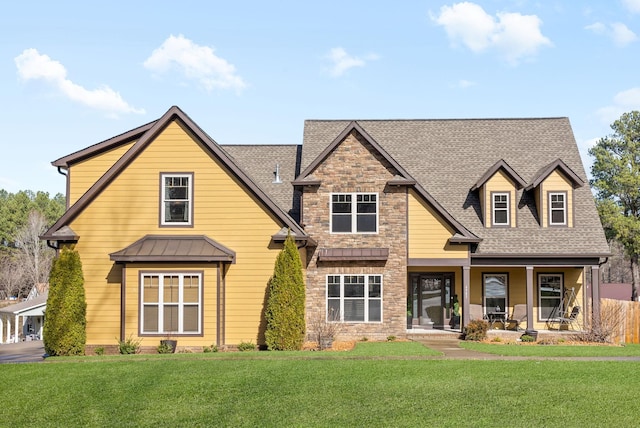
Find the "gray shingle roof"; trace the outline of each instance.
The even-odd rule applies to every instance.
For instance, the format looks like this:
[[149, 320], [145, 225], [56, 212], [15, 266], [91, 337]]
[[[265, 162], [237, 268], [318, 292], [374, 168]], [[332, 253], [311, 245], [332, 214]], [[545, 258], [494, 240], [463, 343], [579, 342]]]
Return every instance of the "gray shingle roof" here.
[[[229, 154], [244, 171], [249, 174], [255, 183], [268, 194], [270, 198], [280, 206], [284, 211], [289, 213], [295, 220], [299, 222], [299, 196], [291, 184], [299, 172], [299, 167], [301, 156], [302, 146], [298, 145], [220, 145], [222, 149]], [[276, 165], [278, 164], [281, 183], [274, 183]]]
[[[535, 118], [529, 119], [391, 120], [358, 120], [358, 124], [459, 222], [483, 240], [478, 247], [477, 254], [570, 255], [603, 255], [609, 252], [590, 189], [587, 185], [575, 189], [574, 228], [541, 228], [531, 193], [519, 190], [518, 227], [510, 229], [484, 227], [481, 220], [478, 193], [470, 190], [486, 172], [502, 159], [527, 183], [531, 183], [543, 169], [559, 159], [585, 183], [587, 179], [568, 118]], [[349, 125], [350, 121], [328, 120], [310, 120], [305, 123], [301, 170], [303, 170]]]

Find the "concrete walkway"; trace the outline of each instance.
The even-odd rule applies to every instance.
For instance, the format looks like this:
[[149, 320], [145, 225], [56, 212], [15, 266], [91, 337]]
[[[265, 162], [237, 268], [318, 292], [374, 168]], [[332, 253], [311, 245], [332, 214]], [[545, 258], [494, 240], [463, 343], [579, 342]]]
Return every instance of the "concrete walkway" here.
[[610, 357], [552, 357], [530, 356], [505, 356], [485, 353], [464, 349], [459, 346], [461, 340], [446, 338], [426, 338], [421, 340], [415, 340], [434, 350], [442, 353], [442, 356], [436, 358], [449, 359], [486, 360], [562, 360], [585, 361], [631, 361], [640, 362], [640, 356], [636, 356], [620, 357], [616, 356]]
[[42, 339], [37, 341], [29, 341], [7, 344], [0, 344], [0, 364], [5, 363], [43, 362], [43, 356], [45, 353]]
[[485, 353], [464, 349], [459, 346], [460, 340], [456, 339], [450, 339], [438, 338], [436, 339], [431, 339], [415, 340], [423, 344], [427, 347], [435, 351], [443, 353], [442, 358], [449, 359], [471, 359], [494, 360], [517, 359], [522, 359], [522, 357], [508, 357]]

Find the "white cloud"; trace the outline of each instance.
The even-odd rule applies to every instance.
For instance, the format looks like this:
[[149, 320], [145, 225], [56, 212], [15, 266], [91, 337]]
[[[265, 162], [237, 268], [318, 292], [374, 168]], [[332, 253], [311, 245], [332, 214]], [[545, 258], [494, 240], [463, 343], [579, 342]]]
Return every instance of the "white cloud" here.
[[368, 61], [376, 60], [380, 58], [375, 54], [370, 54], [363, 57], [357, 57], [349, 55], [342, 47], [338, 47], [336, 48], [332, 48], [326, 56], [332, 64], [331, 68], [329, 70], [329, 74], [334, 77], [342, 76], [348, 70], [355, 67], [364, 67]]
[[633, 13], [640, 13], [640, 0], [623, 0], [622, 2], [629, 11]]
[[455, 86], [458, 88], [464, 89], [476, 85], [476, 82], [471, 81], [463, 79], [460, 79]]
[[73, 82], [67, 78], [67, 70], [61, 63], [52, 59], [48, 56], [40, 53], [34, 48], [24, 50], [21, 54], [14, 58], [16, 64], [19, 77], [25, 81], [34, 80], [43, 80], [50, 84], [71, 100], [92, 108], [105, 111], [111, 115], [130, 113], [145, 114], [144, 109], [136, 109], [123, 100], [120, 94], [107, 86], [103, 86], [97, 89], [89, 90]]
[[233, 89], [240, 90], [246, 87], [245, 81], [236, 73], [235, 67], [224, 59], [216, 56], [212, 47], [199, 45], [181, 35], [176, 36], [170, 35], [161, 46], [153, 51], [150, 57], [145, 60], [144, 66], [153, 72], [160, 74], [166, 73], [175, 68], [187, 78], [197, 81], [208, 91], [215, 89]]
[[622, 47], [638, 40], [638, 36], [624, 24], [619, 22], [616, 22], [608, 26], [600, 22], [595, 23], [584, 27], [584, 28], [597, 34], [606, 36], [612, 39], [615, 45]]
[[498, 12], [495, 17], [490, 15], [479, 5], [469, 2], [463, 2], [448, 6], [441, 7], [439, 16], [432, 15], [431, 19], [437, 24], [444, 27], [451, 42], [456, 46], [459, 42], [474, 52], [479, 53], [489, 50], [494, 49], [510, 63], [515, 65], [522, 60], [535, 56], [540, 48], [546, 46], [552, 46], [551, 41], [541, 33], [540, 28], [543, 22], [535, 15], [524, 15], [517, 13]]
[[633, 110], [640, 110], [640, 87], [636, 87], [618, 93], [614, 96], [612, 104], [604, 107], [597, 110], [597, 114], [603, 122], [609, 124], [618, 119], [624, 113]]

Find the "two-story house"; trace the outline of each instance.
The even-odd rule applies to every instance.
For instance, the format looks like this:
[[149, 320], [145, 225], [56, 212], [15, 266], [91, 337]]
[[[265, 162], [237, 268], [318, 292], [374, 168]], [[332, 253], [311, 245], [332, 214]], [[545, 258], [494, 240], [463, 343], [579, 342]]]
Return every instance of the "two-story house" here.
[[307, 281], [307, 316], [342, 323], [345, 338], [403, 336], [410, 329], [448, 328], [455, 299], [461, 304], [463, 326], [473, 317], [473, 308], [480, 307], [483, 315], [510, 314], [516, 305], [525, 305], [528, 329], [544, 329], [570, 305], [598, 311], [598, 265], [609, 251], [570, 126], [567, 118], [448, 120], [306, 121], [302, 145], [218, 145], [176, 106], [160, 119], [52, 162], [67, 175], [68, 210], [43, 237], [56, 247], [74, 243], [82, 258], [87, 299], [87, 344], [104, 345], [133, 334], [151, 347], [163, 336], [179, 337], [182, 346], [227, 345], [263, 340], [265, 289], [282, 241], [289, 230], [298, 240]]

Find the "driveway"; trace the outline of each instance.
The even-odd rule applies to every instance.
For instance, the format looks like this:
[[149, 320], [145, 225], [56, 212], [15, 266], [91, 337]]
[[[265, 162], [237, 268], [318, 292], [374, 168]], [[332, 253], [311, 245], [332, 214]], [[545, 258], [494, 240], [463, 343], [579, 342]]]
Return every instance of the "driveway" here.
[[42, 340], [38, 340], [36, 341], [26, 341], [17, 343], [5, 344], [0, 344], [0, 364], [5, 363], [43, 362], [44, 346]]

